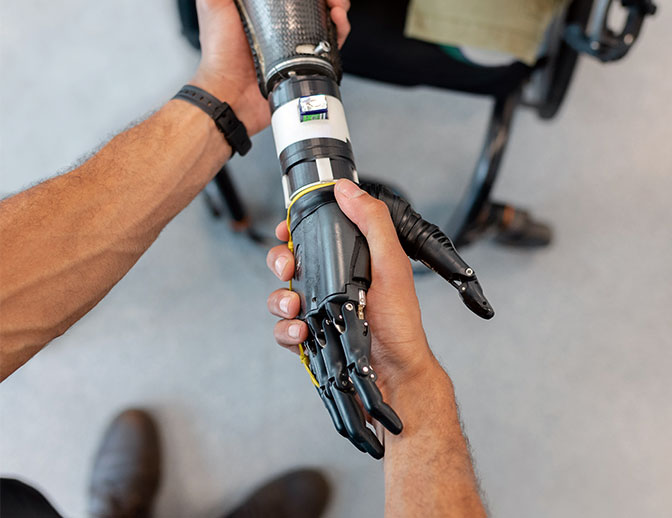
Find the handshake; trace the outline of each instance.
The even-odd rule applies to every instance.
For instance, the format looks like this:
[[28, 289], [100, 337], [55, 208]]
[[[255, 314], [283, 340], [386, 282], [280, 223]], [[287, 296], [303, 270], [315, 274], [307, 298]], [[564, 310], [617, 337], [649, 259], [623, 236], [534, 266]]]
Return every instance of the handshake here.
[[[390, 432], [398, 435], [402, 430], [402, 421], [386, 401], [435, 361], [427, 343], [422, 324], [409, 257], [421, 261], [456, 287], [465, 304], [476, 314], [489, 320], [495, 313], [485, 298], [473, 270], [460, 258], [448, 237], [413, 211], [407, 202], [380, 185], [365, 185], [363, 190], [349, 180], [338, 180], [334, 186], [322, 189], [334, 200], [330, 212], [323, 211], [319, 222], [307, 222], [301, 236], [284, 221], [276, 227], [276, 237], [289, 242], [291, 229], [294, 254], [288, 245], [280, 245], [269, 250], [267, 265], [281, 281], [290, 281], [293, 289], [278, 289], [268, 297], [268, 308], [272, 314], [281, 318], [274, 331], [277, 343], [299, 354], [339, 433], [350, 440], [357, 448], [378, 459], [384, 455], [383, 445], [367, 425], [362, 408]], [[358, 230], [367, 242], [359, 242], [350, 226]], [[342, 286], [335, 289], [334, 272]], [[357, 263], [362, 257], [366, 258], [363, 265]]]
[[385, 401], [388, 392], [396, 390], [432, 357], [423, 332], [410, 264], [406, 256], [419, 260], [453, 284], [470, 310], [487, 319], [495, 314], [483, 294], [473, 270], [460, 258], [448, 237], [413, 211], [407, 202], [380, 185], [357, 186], [359, 181], [339, 86], [341, 75], [338, 18], [342, 5], [334, 0], [235, 0], [253, 59], [260, 92], [268, 101], [277, 155], [280, 163], [288, 219], [276, 228], [276, 236], [288, 244], [271, 249], [267, 263], [280, 279], [290, 282], [289, 290], [274, 291], [267, 302], [272, 313], [283, 318], [274, 331], [278, 342], [297, 351], [339, 433], [350, 440], [357, 448], [380, 460], [385, 452], [382, 444], [367, 424], [364, 411], [392, 434], [401, 434], [403, 421]]

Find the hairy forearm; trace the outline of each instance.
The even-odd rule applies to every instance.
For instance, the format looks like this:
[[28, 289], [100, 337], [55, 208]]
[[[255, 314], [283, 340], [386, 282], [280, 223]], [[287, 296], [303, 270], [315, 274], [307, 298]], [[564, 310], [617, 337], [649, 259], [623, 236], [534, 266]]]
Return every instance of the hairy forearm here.
[[390, 403], [399, 413], [404, 423], [404, 431], [397, 437], [386, 432], [385, 477], [386, 505], [385, 510], [386, 518], [400, 517], [409, 518], [421, 517], [426, 518], [481, 517], [486, 516], [480, 497], [467, 443], [461, 429], [452, 383], [437, 361], [433, 360], [426, 371], [390, 396]]
[[76, 169], [0, 202], [0, 233], [2, 244], [0, 267], [0, 379], [4, 379], [54, 338], [61, 334], [99, 302], [102, 298], [127, 272], [156, 238], [164, 226], [195, 197], [230, 155], [230, 149], [210, 118], [197, 108], [181, 101], [171, 101], [149, 119], [117, 136], [92, 158]]

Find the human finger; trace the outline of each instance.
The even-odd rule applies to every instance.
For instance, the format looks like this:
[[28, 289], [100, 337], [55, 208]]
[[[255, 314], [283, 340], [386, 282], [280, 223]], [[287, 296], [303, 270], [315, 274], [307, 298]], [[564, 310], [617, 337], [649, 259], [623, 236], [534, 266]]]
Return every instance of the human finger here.
[[274, 336], [277, 343], [285, 347], [296, 346], [298, 351], [298, 345], [304, 342], [308, 337], [308, 327], [306, 323], [300, 320], [288, 320], [284, 319], [277, 322], [274, 329]]
[[279, 245], [270, 249], [267, 255], [266, 262], [269, 269], [282, 281], [288, 282], [293, 277], [294, 271], [294, 257], [292, 253], [288, 248], [287, 245]]
[[284, 220], [277, 224], [275, 231], [275, 234], [278, 239], [282, 241], [287, 242], [289, 238], [289, 232], [286, 221]]
[[337, 30], [337, 35], [338, 47], [341, 48], [347, 38], [351, 29], [351, 25], [348, 19], [346, 10], [342, 7], [335, 7], [331, 9], [331, 16], [332, 20], [336, 26]]
[[271, 314], [283, 318], [287, 318], [291, 319], [296, 318], [300, 311], [300, 299], [298, 293], [285, 289], [278, 289], [270, 294], [267, 300], [267, 306]]

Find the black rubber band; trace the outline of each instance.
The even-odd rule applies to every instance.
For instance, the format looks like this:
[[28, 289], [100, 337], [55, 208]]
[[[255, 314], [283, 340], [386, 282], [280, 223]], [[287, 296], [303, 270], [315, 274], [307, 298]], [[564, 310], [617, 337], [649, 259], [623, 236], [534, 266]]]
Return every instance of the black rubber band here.
[[175, 95], [174, 99], [182, 99], [198, 107], [212, 118], [220, 132], [222, 132], [227, 141], [232, 148], [233, 152], [238, 152], [242, 157], [250, 150], [252, 145], [245, 127], [243, 123], [238, 119], [230, 106], [226, 102], [222, 102], [212, 95], [200, 88], [190, 85], [186, 85]]

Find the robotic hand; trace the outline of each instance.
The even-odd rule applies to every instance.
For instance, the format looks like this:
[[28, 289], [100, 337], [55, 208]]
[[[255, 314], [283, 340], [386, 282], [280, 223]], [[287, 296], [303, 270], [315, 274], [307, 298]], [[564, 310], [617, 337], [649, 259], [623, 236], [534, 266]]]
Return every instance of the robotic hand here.
[[[371, 336], [365, 314], [367, 291], [371, 283], [369, 250], [365, 239], [356, 226], [342, 213], [335, 200], [333, 185], [337, 179], [346, 178], [359, 183], [338, 84], [341, 75], [335, 30], [329, 21], [324, 0], [236, 0], [255, 61], [261, 93], [269, 99], [272, 115], [272, 126], [276, 149], [281, 166], [290, 240], [289, 245], [295, 256], [295, 276], [289, 287], [300, 295], [302, 317], [308, 324], [310, 336], [301, 347], [301, 358], [338, 431], [359, 449], [378, 459], [384, 455], [384, 448], [367, 424], [356, 395], [368, 414], [395, 435], [402, 431], [402, 422], [392, 408], [383, 401], [370, 360]], [[455, 286], [469, 308], [484, 319], [495, 315], [484, 296], [473, 271], [458, 255], [449, 239], [435, 226], [424, 221], [406, 202], [383, 187], [371, 185], [364, 188], [388, 205], [404, 249], [414, 259], [420, 260]]]

